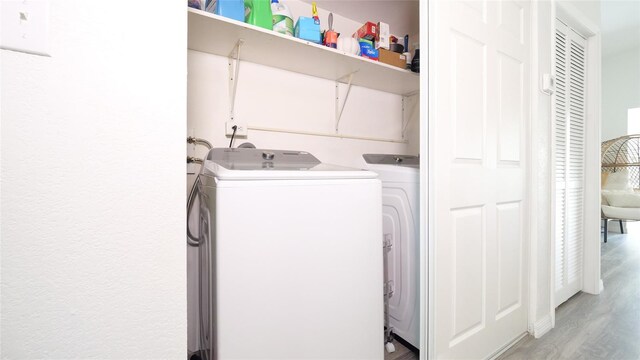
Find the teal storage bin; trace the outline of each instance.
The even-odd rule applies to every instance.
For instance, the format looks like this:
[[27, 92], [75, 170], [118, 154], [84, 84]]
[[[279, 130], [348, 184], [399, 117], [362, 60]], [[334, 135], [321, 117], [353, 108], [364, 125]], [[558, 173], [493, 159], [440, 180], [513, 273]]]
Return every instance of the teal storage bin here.
[[216, 0], [214, 12], [216, 14], [242, 22], [244, 22], [245, 13], [244, 0]]
[[314, 19], [309, 17], [302, 17], [301, 15], [296, 23], [294, 31], [296, 37], [301, 39], [319, 44], [321, 44], [321, 38], [320, 25], [316, 23]]

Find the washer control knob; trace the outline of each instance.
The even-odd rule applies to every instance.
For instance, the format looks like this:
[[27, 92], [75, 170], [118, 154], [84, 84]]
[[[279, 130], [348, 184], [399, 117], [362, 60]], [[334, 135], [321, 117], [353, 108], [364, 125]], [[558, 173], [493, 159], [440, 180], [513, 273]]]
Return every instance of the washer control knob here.
[[396, 163], [400, 163], [404, 160], [400, 157], [395, 157], [394, 159]]
[[275, 154], [271, 152], [263, 152], [262, 155], [263, 159], [266, 160], [273, 160], [275, 156]]

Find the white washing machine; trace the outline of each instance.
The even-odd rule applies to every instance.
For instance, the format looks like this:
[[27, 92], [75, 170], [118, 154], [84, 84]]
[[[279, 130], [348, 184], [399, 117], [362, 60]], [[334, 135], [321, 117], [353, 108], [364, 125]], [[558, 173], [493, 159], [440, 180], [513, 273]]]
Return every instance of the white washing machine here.
[[385, 292], [388, 298], [387, 313], [388, 327], [397, 335], [415, 347], [419, 349], [419, 327], [420, 323], [419, 298], [419, 157], [402, 155], [364, 154], [363, 156], [367, 164], [367, 169], [376, 172], [382, 182], [383, 232], [385, 276]]
[[382, 294], [383, 260], [378, 241], [382, 232], [381, 201], [381, 184], [375, 173], [323, 164], [308, 152], [249, 149], [211, 149], [203, 166], [199, 191], [200, 203], [199, 238], [202, 358], [214, 359], [383, 359], [383, 335], [380, 331], [384, 323]]

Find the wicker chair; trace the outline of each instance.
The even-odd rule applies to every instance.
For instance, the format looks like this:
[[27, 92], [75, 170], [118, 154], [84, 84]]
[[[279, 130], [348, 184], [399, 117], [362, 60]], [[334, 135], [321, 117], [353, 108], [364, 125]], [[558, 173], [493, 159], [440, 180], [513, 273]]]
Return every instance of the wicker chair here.
[[[602, 185], [604, 190], [609, 174], [616, 173], [622, 171], [626, 171], [628, 178], [629, 192], [630, 196], [636, 196], [634, 192], [640, 190], [640, 134], [635, 134], [617, 138], [603, 142], [601, 146], [602, 174]], [[607, 242], [608, 224], [608, 220], [618, 220], [620, 224], [621, 232], [624, 233], [623, 222], [631, 220], [636, 221], [640, 220], [640, 208], [618, 207], [609, 203], [606, 196], [602, 196], [602, 203], [601, 212], [604, 223], [604, 242]]]

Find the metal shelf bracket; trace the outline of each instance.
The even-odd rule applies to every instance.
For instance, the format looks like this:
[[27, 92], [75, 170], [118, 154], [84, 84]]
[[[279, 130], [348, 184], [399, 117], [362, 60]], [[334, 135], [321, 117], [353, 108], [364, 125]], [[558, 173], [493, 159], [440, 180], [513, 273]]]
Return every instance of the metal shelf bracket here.
[[244, 41], [243, 39], [238, 39], [237, 43], [229, 54], [228, 57], [229, 82], [230, 104], [230, 121], [234, 122], [235, 101], [236, 97], [238, 80], [239, 76], [240, 60], [240, 51]]
[[409, 124], [411, 120], [414, 115], [417, 108], [418, 101], [414, 101], [413, 104], [410, 108], [410, 110], [407, 115], [407, 108], [409, 107], [408, 103], [410, 98], [418, 94], [418, 92], [414, 92], [412, 93], [406, 94], [402, 96], [401, 116], [402, 122], [401, 126], [401, 131], [402, 139], [406, 141], [406, 131]]
[[[338, 134], [339, 132], [339, 124], [346, 104], [349, 96], [352, 85], [353, 76], [356, 72], [353, 72], [335, 81], [335, 133]], [[339, 85], [341, 80], [348, 77], [347, 84], [347, 91], [344, 97], [342, 104], [340, 104]]]

